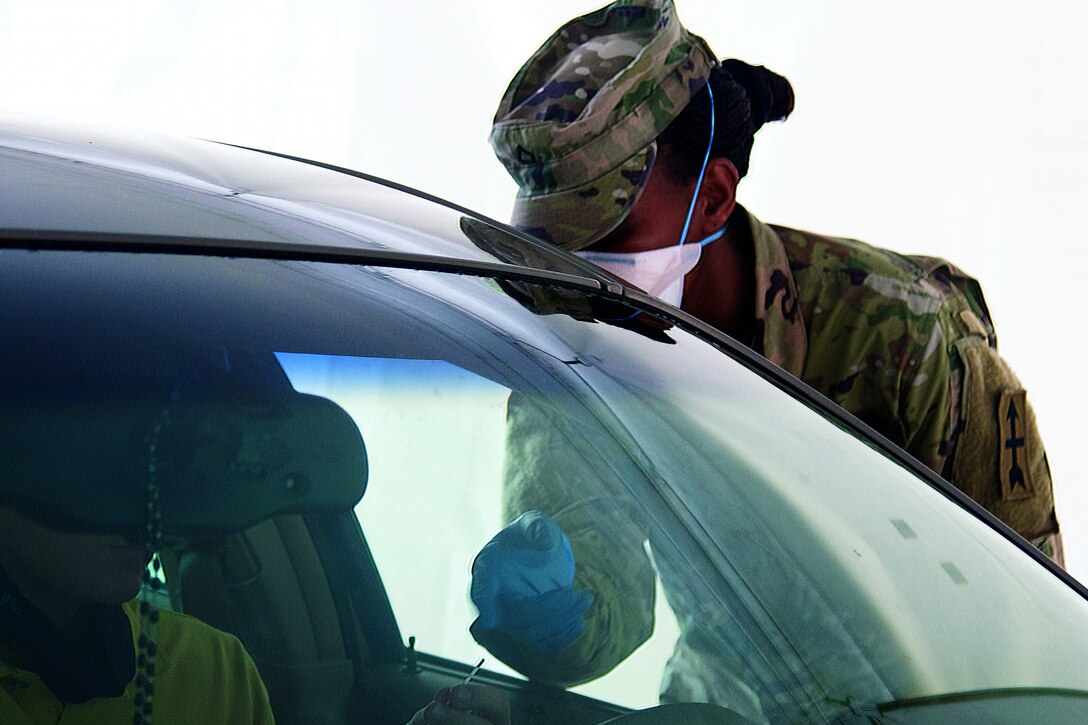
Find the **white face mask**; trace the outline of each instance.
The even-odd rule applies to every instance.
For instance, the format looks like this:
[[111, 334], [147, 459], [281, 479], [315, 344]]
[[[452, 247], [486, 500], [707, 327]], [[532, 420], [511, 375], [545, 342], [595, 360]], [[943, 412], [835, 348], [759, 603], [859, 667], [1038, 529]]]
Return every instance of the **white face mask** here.
[[701, 244], [671, 246], [637, 253], [618, 253], [579, 251], [577, 255], [599, 266], [630, 284], [638, 287], [672, 305], [679, 307], [682, 299], [684, 276], [696, 266], [701, 254]]
[[699, 263], [702, 247], [724, 235], [724, 228], [696, 243], [676, 245], [640, 252], [628, 253], [577, 251], [576, 255], [603, 268], [630, 284], [639, 288], [673, 306], [680, 307], [683, 295], [684, 277]]

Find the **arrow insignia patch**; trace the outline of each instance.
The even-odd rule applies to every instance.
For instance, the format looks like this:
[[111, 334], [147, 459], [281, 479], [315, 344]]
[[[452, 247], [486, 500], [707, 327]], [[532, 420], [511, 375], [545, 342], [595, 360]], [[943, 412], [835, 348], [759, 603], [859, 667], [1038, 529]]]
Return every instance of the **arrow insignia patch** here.
[[1031, 469], [1029, 465], [1026, 412], [1027, 414], [1026, 391], [1020, 390], [1016, 392], [1003, 391], [999, 399], [997, 410], [1000, 435], [999, 445], [1000, 457], [999, 471], [1002, 496], [1002, 501], [1015, 501], [1033, 498], [1035, 494], [1035, 487], [1031, 477]]

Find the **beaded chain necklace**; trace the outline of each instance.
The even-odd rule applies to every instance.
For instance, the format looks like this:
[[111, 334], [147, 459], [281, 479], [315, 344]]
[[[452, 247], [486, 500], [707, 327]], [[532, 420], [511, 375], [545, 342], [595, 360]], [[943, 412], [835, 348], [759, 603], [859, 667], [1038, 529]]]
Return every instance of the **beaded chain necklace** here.
[[[158, 472], [161, 467], [157, 452], [161, 435], [169, 421], [170, 407], [168, 403], [148, 436], [148, 453], [146, 549], [150, 564], [144, 573], [144, 583], [149, 590], [156, 592], [162, 588], [162, 566], [157, 553], [163, 541], [162, 525], [161, 494], [158, 483]], [[157, 650], [156, 638], [159, 611], [149, 602], [142, 597], [139, 605], [140, 621], [140, 633], [138, 637], [134, 703], [133, 725], [152, 725], [155, 668], [154, 661]]]

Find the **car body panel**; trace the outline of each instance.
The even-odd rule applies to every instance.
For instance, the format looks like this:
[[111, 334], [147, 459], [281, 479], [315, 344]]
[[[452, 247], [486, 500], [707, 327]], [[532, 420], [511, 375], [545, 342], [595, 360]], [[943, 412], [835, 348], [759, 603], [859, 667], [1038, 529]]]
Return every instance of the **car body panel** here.
[[[486, 252], [459, 228], [463, 212], [361, 175], [351, 175], [313, 163], [301, 163], [275, 155], [190, 139], [179, 139], [152, 133], [58, 123], [47, 119], [0, 116], [0, 150], [5, 190], [0, 213], [5, 231], [80, 233], [110, 236], [149, 236], [256, 242], [267, 246], [298, 245], [348, 250], [369, 250], [484, 263], [504, 262], [495, 246]], [[592, 266], [506, 228], [498, 233], [521, 240], [512, 243], [544, 261], [555, 272], [601, 278]]]

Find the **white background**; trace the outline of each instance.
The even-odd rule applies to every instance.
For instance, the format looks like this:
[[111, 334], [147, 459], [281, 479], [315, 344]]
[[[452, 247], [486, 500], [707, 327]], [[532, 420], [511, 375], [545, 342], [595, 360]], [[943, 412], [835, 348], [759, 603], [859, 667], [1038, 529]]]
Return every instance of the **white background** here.
[[[680, 20], [706, 38], [717, 54], [766, 65], [791, 79], [797, 94], [796, 113], [785, 123], [766, 127], [760, 134], [740, 199], [763, 220], [861, 239], [902, 251], [947, 257], [982, 281], [1004, 352], [1030, 391], [1049, 452], [1070, 570], [1088, 581], [1088, 496], [1080, 470], [1088, 392], [1080, 375], [1087, 350], [1078, 294], [1085, 256], [1081, 209], [1088, 190], [1088, 99], [1082, 74], [1088, 66], [1088, 4], [1077, 0], [915, 0], [911, 3], [867, 0], [678, 0]], [[604, 0], [483, 0], [380, 2], [376, 0], [115, 0], [107, 2], [0, 0], [0, 109], [110, 122], [266, 148], [359, 169], [431, 192], [503, 220], [515, 189], [485, 142], [494, 108], [513, 72], [564, 20], [602, 5]]]

